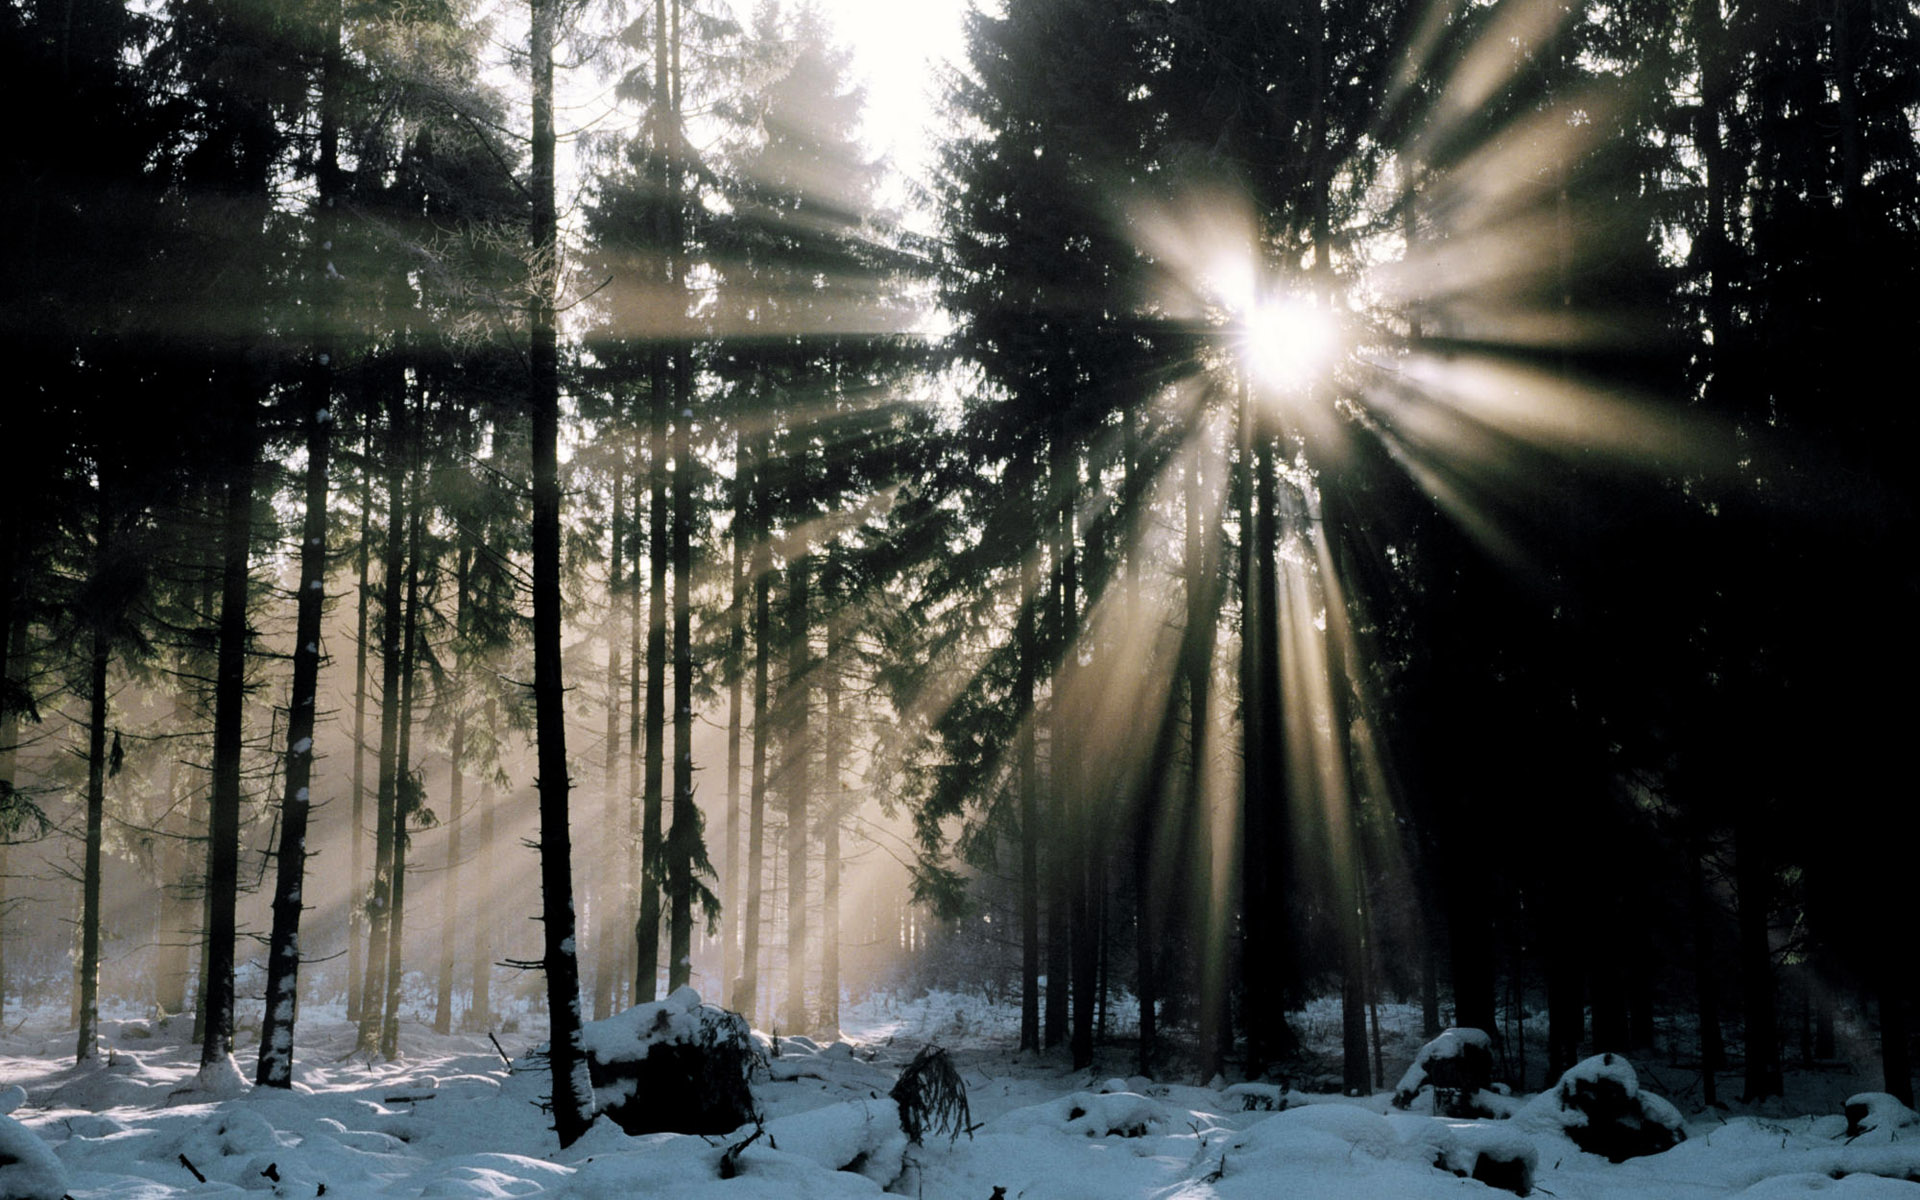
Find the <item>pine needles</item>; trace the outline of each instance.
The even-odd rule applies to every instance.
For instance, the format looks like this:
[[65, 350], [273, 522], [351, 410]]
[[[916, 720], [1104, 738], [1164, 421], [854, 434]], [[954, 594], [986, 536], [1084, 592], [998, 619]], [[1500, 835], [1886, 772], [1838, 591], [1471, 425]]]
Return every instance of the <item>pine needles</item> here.
[[901, 1126], [912, 1144], [920, 1145], [926, 1132], [947, 1132], [951, 1143], [964, 1131], [971, 1137], [970, 1116], [965, 1083], [944, 1049], [931, 1045], [922, 1049], [902, 1073], [889, 1095], [898, 1103]]

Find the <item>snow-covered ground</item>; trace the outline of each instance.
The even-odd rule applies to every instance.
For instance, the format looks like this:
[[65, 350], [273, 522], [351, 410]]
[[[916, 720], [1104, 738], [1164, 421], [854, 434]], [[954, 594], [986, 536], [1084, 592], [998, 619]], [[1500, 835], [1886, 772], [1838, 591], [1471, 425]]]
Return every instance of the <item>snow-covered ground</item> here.
[[[735, 1176], [722, 1180], [722, 1158], [754, 1129], [723, 1137], [623, 1134], [606, 1121], [562, 1153], [540, 1108], [549, 1077], [521, 1061], [512, 1072], [485, 1035], [438, 1036], [411, 1024], [402, 1029], [403, 1062], [387, 1065], [353, 1054], [353, 1032], [335, 1007], [303, 1012], [294, 1091], [255, 1090], [219, 1101], [191, 1091], [197, 1059], [184, 1034], [129, 1017], [104, 1022], [110, 1052], [102, 1062], [75, 1070], [61, 1012], [41, 1012], [0, 1040], [0, 1090], [0, 1110], [0, 1197], [33, 1196], [51, 1180], [77, 1200], [251, 1194], [293, 1197], [714, 1197], [777, 1200], [899, 1194], [943, 1200], [1049, 1200], [1438, 1197], [1509, 1194], [1457, 1173], [1480, 1163], [1530, 1162], [1534, 1194], [1556, 1197], [1920, 1200], [1920, 1121], [1883, 1103], [1852, 1137], [1837, 1100], [1805, 1115], [1698, 1113], [1679, 1100], [1686, 1139], [1668, 1152], [1615, 1164], [1575, 1148], [1553, 1096], [1505, 1101], [1509, 1119], [1451, 1120], [1391, 1108], [1388, 1093], [1355, 1100], [1270, 1087], [1209, 1087], [1125, 1077], [1120, 1048], [1091, 1073], [1012, 1053], [1018, 1010], [938, 991], [916, 999], [880, 994], [847, 1011], [846, 1042], [823, 1047], [787, 1038], [752, 1083], [767, 1129], [734, 1158]], [[967, 1085], [973, 1133], [909, 1146], [887, 1094], [902, 1067], [930, 1040], [950, 1049]], [[1390, 1080], [1417, 1050], [1399, 1019], [1389, 1022]], [[1309, 1009], [1297, 1022], [1311, 1040], [1325, 1015]], [[530, 1049], [528, 1034], [501, 1035], [510, 1055]], [[1658, 1070], [1638, 1076], [1648, 1093], [1660, 1091]]]

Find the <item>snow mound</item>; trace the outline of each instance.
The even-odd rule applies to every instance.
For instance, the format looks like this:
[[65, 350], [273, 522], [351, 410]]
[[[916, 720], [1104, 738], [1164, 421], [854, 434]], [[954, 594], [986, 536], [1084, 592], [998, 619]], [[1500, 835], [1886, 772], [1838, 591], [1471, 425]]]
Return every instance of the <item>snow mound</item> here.
[[758, 1060], [745, 1018], [717, 1006], [702, 1004], [696, 990], [682, 986], [662, 1001], [638, 1005], [600, 1021], [585, 1024], [581, 1037], [594, 1090], [595, 1106], [631, 1135], [661, 1131], [715, 1134], [728, 1132], [753, 1119], [757, 1111], [748, 1086], [749, 1070]]
[[1418, 1101], [1424, 1101], [1423, 1109], [1453, 1116], [1493, 1115], [1493, 1106], [1481, 1102], [1481, 1096], [1490, 1089], [1493, 1069], [1492, 1041], [1488, 1034], [1480, 1029], [1457, 1027], [1445, 1030], [1422, 1047], [1397, 1084], [1391, 1103], [1403, 1110], [1413, 1109]]
[[1920, 1115], [1892, 1095], [1884, 1092], [1868, 1092], [1854, 1095], [1845, 1100], [1844, 1109], [1848, 1124], [1845, 1132], [1850, 1140], [1874, 1144], [1920, 1139]]
[[1632, 1157], [1661, 1153], [1685, 1139], [1684, 1123], [1677, 1109], [1664, 1099], [1640, 1089], [1636, 1072], [1626, 1059], [1610, 1052], [1585, 1059], [1565, 1072], [1555, 1086], [1527, 1103], [1513, 1118], [1517, 1125], [1532, 1131], [1561, 1133], [1581, 1149], [1618, 1163]]
[[[49, 1147], [34, 1134], [10, 1116], [0, 1115], [0, 1200], [60, 1200], [71, 1186], [64, 1166]], [[13, 1087], [0, 1101], [8, 1104], [9, 1112], [26, 1097], [21, 1089]]]
[[845, 1102], [769, 1121], [764, 1128], [779, 1151], [808, 1159], [829, 1170], [859, 1173], [884, 1187], [900, 1176], [908, 1141], [900, 1123], [898, 1104], [890, 1099]]
[[1735, 1194], [1734, 1200], [1802, 1200], [1807, 1197], [1822, 1200], [1920, 1200], [1920, 1183], [1869, 1175], [1849, 1175], [1836, 1179], [1826, 1174], [1807, 1172], [1771, 1177]]
[[1016, 1109], [984, 1124], [983, 1132], [996, 1135], [1042, 1135], [1066, 1133], [1092, 1138], [1113, 1136], [1136, 1138], [1163, 1131], [1172, 1118], [1168, 1110], [1156, 1100], [1133, 1092], [1107, 1093], [1078, 1092], [1043, 1103]]
[[1354, 1105], [1328, 1103], [1299, 1106], [1255, 1122], [1238, 1141], [1238, 1149], [1271, 1152], [1290, 1159], [1349, 1160], [1356, 1151], [1378, 1160], [1396, 1156], [1404, 1146], [1392, 1123], [1382, 1115]]

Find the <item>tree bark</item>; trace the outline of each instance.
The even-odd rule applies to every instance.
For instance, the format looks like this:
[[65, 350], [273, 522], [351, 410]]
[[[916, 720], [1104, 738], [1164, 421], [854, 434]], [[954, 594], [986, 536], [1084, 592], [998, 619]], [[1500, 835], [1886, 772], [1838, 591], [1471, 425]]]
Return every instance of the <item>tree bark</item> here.
[[842, 678], [846, 656], [843, 590], [830, 558], [822, 589], [827, 628], [827, 644], [822, 676], [826, 707], [823, 754], [824, 805], [818, 824], [822, 843], [821, 982], [817, 1031], [825, 1038], [838, 1040], [840, 1009], [840, 911], [841, 887], [840, 841], [841, 823], [847, 815], [848, 798], [843, 777], [846, 733], [842, 703]]
[[[104, 816], [104, 785], [107, 768], [107, 672], [111, 648], [111, 613], [97, 609], [90, 614], [89, 729], [80, 962], [76, 989], [79, 1014], [76, 1061], [95, 1058], [98, 1047], [98, 990], [101, 905], [101, 862]], [[111, 566], [113, 512], [106, 478], [100, 479], [96, 492], [95, 571], [103, 578]], [[95, 596], [96, 607], [104, 602], [104, 596]]]
[[319, 153], [312, 279], [320, 322], [306, 384], [310, 396], [305, 504], [296, 618], [294, 667], [289, 709], [281, 825], [262, 1034], [256, 1074], [257, 1085], [290, 1089], [301, 955], [300, 932], [315, 727], [326, 560], [329, 455], [331, 446], [334, 336], [328, 324], [335, 311], [331, 249], [338, 230], [338, 108], [342, 4], [335, 0], [328, 7], [321, 48]]
[[404, 978], [403, 968], [406, 865], [410, 842], [410, 828], [424, 801], [422, 775], [413, 769], [411, 753], [419, 640], [419, 603], [425, 487], [419, 442], [416, 434], [412, 483], [409, 488], [406, 601], [402, 638], [401, 685], [395, 813], [393, 819], [385, 989], [380, 1038], [380, 1055], [388, 1061], [397, 1061], [399, 1012]]
[[1041, 960], [1039, 855], [1042, 825], [1036, 744], [1035, 680], [1041, 651], [1035, 626], [1035, 609], [1038, 604], [1038, 570], [1034, 555], [1024, 555], [1021, 568], [1020, 606], [1015, 634], [1019, 657], [1013, 700], [1019, 722], [1018, 770], [1020, 837], [1021, 1022], [1018, 1049], [1037, 1053], [1040, 1049], [1040, 964]]
[[376, 1051], [381, 1035], [391, 919], [393, 855], [399, 788], [398, 746], [404, 648], [402, 639], [406, 558], [406, 465], [403, 446], [410, 432], [405, 417], [404, 381], [390, 362], [381, 365], [390, 439], [386, 476], [388, 507], [385, 535], [382, 590], [380, 744], [377, 772], [373, 878], [368, 901], [368, 947], [360, 998], [357, 1049], [364, 1052]]
[[810, 702], [809, 565], [804, 546], [794, 545], [788, 565], [787, 622], [788, 653], [787, 674], [781, 696], [782, 718], [780, 723], [786, 740], [782, 775], [787, 804], [787, 991], [785, 1022], [790, 1033], [804, 1033], [810, 1029], [805, 1001], [807, 857], [810, 829], [810, 763], [809, 708]]
[[533, 516], [532, 543], [536, 716], [543, 932], [550, 1024], [551, 1102], [559, 1144], [565, 1149], [585, 1133], [592, 1121], [593, 1101], [581, 1039], [579, 979], [575, 945], [562, 664], [561, 532], [558, 463], [559, 392], [555, 296], [559, 252], [554, 194], [553, 47], [556, 0], [529, 0], [532, 80], [532, 243], [536, 254], [529, 350]]
[[434, 1022], [435, 1031], [442, 1034], [452, 1031], [458, 934], [462, 924], [460, 877], [463, 870], [464, 773], [468, 734], [468, 700], [465, 689], [470, 681], [466, 656], [466, 634], [469, 617], [468, 596], [472, 549], [463, 536], [456, 561], [454, 678], [452, 682], [455, 711], [449, 746], [449, 822], [441, 897], [440, 955]]
[[[470, 1029], [490, 1028], [493, 1015], [491, 1011], [491, 976], [493, 964], [493, 906], [489, 893], [482, 893], [475, 911], [471, 999], [465, 1024]], [[478, 803], [479, 831], [479, 877], [484, 880], [498, 879], [496, 860], [496, 808], [491, 777], [483, 777]], [[497, 701], [489, 695], [483, 710], [483, 727], [488, 730], [496, 729]]]
[[[605, 830], [620, 829], [624, 796], [620, 781], [620, 758], [618, 740], [622, 689], [620, 600], [623, 543], [621, 523], [625, 474], [615, 467], [609, 518], [610, 543], [607, 630], [608, 663], [606, 685], [602, 812]], [[596, 1021], [607, 1018], [615, 1009], [617, 990], [615, 983], [624, 938], [609, 935], [616, 926], [613, 916], [622, 907], [615, 898], [623, 889], [615, 886], [619, 875], [619, 841], [609, 836], [598, 844], [590, 910], [592, 918], [591, 936], [599, 942], [593, 992], [593, 1009]]]
[[762, 924], [765, 904], [765, 828], [768, 750], [774, 724], [770, 710], [771, 582], [772, 566], [769, 513], [771, 501], [764, 468], [767, 456], [767, 436], [763, 431], [754, 438], [752, 500], [753, 507], [751, 569], [753, 593], [753, 637], [754, 649], [753, 720], [749, 791], [747, 872], [747, 898], [743, 921], [742, 984], [735, 1004], [751, 1018], [760, 1014], [759, 975]]
[[[649, 465], [649, 614], [647, 643], [646, 749], [642, 849], [642, 884], [636, 927], [636, 1003], [658, 999], [659, 941], [664, 858], [663, 832], [669, 523], [669, 502], [666, 466], [668, 418], [673, 403], [672, 380], [666, 338], [658, 338], [650, 353]], [[672, 220], [669, 202], [669, 129], [664, 111], [671, 84], [668, 67], [667, 0], [655, 0], [655, 68], [651, 131], [658, 198], [655, 208], [655, 234], [665, 261], [663, 284], [671, 290], [675, 278], [669, 254]]]
[[721, 865], [725, 886], [723, 921], [722, 983], [729, 1008], [740, 1010], [738, 991], [741, 957], [741, 916], [745, 893], [740, 850], [742, 833], [741, 782], [742, 774], [746, 583], [745, 564], [750, 531], [748, 507], [748, 454], [746, 433], [735, 430], [735, 474], [730, 488], [733, 508], [730, 554], [730, 595], [727, 622], [727, 670], [728, 704], [726, 778], [726, 842]]
[[217, 648], [213, 774], [208, 827], [208, 913], [205, 981], [201, 1004], [205, 1017], [201, 1048], [202, 1071], [231, 1055], [235, 1018], [234, 980], [243, 720], [247, 642], [249, 555], [255, 476], [255, 395], [249, 379], [231, 379], [233, 412], [226, 507], [221, 545], [222, 583]]
[[[692, 707], [691, 592], [694, 585], [691, 549], [694, 458], [691, 443], [693, 412], [692, 344], [685, 338], [676, 340], [674, 357], [675, 395], [679, 410], [674, 425], [675, 476], [673, 485], [674, 655], [674, 706], [675, 752], [671, 853], [668, 867], [672, 888], [670, 919], [670, 988], [685, 986], [691, 981], [692, 917], [699, 875], [705, 872], [706, 855], [702, 817], [694, 802], [692, 754]], [[681, 0], [672, 0], [669, 186], [668, 197], [672, 215], [672, 247], [675, 295], [682, 295], [691, 282], [688, 278], [686, 204], [682, 194], [687, 163], [682, 125]]]
[[[281, 825], [268, 964], [265, 1011], [256, 1078], [258, 1085], [290, 1089], [301, 955], [300, 930], [316, 714], [326, 559], [328, 464], [332, 424], [330, 355], [324, 348], [312, 368], [305, 507], [296, 620], [294, 668], [289, 710]], [[333, 169], [329, 148], [335, 140], [330, 123], [323, 125], [322, 173]], [[337, 38], [330, 59], [337, 58]]]
[[365, 967], [361, 932], [367, 918], [364, 849], [366, 838], [364, 803], [366, 795], [365, 765], [367, 744], [368, 648], [370, 598], [369, 575], [370, 565], [373, 449], [370, 417], [362, 438], [363, 459], [358, 554], [356, 657], [353, 740], [352, 801], [349, 836], [350, 850], [348, 920], [349, 969], [347, 999], [347, 1019], [357, 1023], [360, 1019]]

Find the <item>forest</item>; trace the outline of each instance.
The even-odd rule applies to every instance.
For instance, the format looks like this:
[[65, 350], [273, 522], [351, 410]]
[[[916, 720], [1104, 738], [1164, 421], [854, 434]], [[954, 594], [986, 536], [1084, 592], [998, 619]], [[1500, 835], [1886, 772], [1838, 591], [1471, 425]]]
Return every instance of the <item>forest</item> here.
[[[113, 1020], [190, 1021], [202, 1086], [293, 1087], [310, 1010], [344, 1017], [363, 1062], [401, 1062], [404, 1032], [540, 1032], [551, 1127], [565, 1148], [594, 1126], [582, 1027], [689, 986], [779, 1038], [837, 1039], [846, 1008], [878, 994], [970, 993], [1010, 1008], [1009, 1050], [1101, 1077], [1315, 1081], [1348, 1098], [1384, 1092], [1406, 1059], [1382, 1048], [1382, 1008], [1411, 1005], [1419, 1035], [1485, 1030], [1504, 1085], [1535, 1093], [1592, 1054], [1664, 1060], [1703, 1109], [1780, 1101], [1790, 1071], [1823, 1063], [1913, 1106], [1917, 802], [1903, 764], [1917, 662], [1912, 352], [1920, 274], [1920, 6], [1894, 0], [980, 0], [926, 83], [939, 108], [915, 170], [873, 151], [868, 105], [832, 7], [711, 0], [8, 0], [0, 9], [0, 88], [17, 122], [0, 148], [1, 443], [11, 447], [0, 528], [0, 1035], [51, 1019], [75, 1067], [114, 1060]], [[1332, 1003], [1338, 1035], [1310, 1046], [1301, 1014]]]

